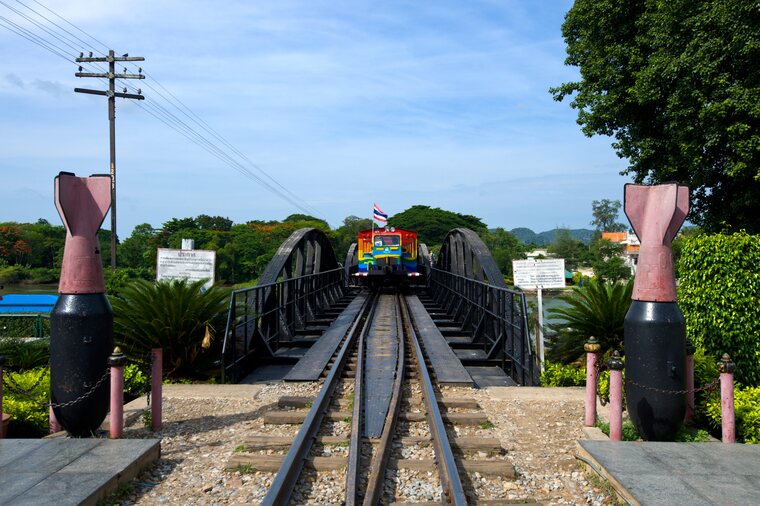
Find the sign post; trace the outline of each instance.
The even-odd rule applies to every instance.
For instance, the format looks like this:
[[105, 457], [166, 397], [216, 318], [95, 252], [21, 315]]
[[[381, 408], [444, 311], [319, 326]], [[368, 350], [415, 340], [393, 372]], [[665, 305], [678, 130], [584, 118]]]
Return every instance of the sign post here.
[[547, 288], [565, 288], [565, 274], [564, 259], [530, 259], [526, 260], [513, 260], [513, 269], [514, 285], [522, 289], [537, 289], [538, 319], [538, 330], [536, 338], [536, 350], [539, 356], [541, 371], [544, 372], [545, 354], [545, 347], [543, 331], [543, 312], [542, 289]]

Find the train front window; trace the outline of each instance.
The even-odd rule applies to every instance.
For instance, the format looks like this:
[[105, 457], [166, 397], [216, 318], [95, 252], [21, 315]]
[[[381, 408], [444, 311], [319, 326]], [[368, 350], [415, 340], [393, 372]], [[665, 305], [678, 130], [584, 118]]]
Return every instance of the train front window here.
[[375, 246], [379, 247], [388, 246], [398, 246], [400, 243], [400, 235], [386, 235], [382, 236], [375, 236]]

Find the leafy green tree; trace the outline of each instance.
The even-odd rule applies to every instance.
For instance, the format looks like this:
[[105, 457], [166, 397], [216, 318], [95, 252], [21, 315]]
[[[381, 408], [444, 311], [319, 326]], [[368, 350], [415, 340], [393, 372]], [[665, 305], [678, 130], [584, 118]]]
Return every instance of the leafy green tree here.
[[131, 235], [118, 246], [117, 262], [122, 267], [151, 269], [149, 268], [155, 268], [155, 249], [149, 247], [151, 240], [156, 233], [150, 224], [144, 223], [134, 227]]
[[595, 227], [596, 231], [600, 234], [603, 232], [619, 232], [626, 231], [627, 227], [622, 223], [617, 222], [618, 215], [622, 205], [619, 200], [602, 199], [601, 201], [597, 200], [592, 201], [592, 210], [593, 220], [589, 223]]
[[754, 0], [677, 0], [663, 1], [641, 0], [576, 0], [566, 16], [562, 29], [567, 46], [566, 64], [579, 67], [581, 80], [565, 83], [550, 90], [558, 101], [572, 95], [571, 106], [578, 110], [578, 122], [586, 135], [615, 136], [614, 146], [619, 156], [628, 160], [627, 172], [638, 183], [660, 183], [676, 180], [691, 187], [693, 204], [690, 220], [711, 231], [743, 228], [753, 233], [760, 232], [760, 128], [760, 64], [760, 9]]
[[418, 232], [418, 241], [432, 247], [441, 244], [447, 233], [452, 229], [461, 227], [471, 229], [482, 234], [487, 228], [480, 218], [422, 205], [415, 205], [400, 213], [393, 215], [389, 221], [389, 225]]
[[583, 243], [572, 238], [569, 229], [557, 229], [554, 240], [546, 250], [557, 257], [565, 259], [565, 267], [569, 270], [575, 270], [585, 257], [585, 252], [587, 248]]
[[219, 216], [210, 216], [203, 214], [194, 219], [199, 229], [205, 230], [228, 231], [230, 230], [233, 223], [231, 219]]
[[337, 228], [330, 236], [339, 262], [343, 262], [348, 249], [352, 243], [357, 241], [358, 231], [365, 230], [371, 228], [372, 224], [372, 220], [367, 218], [360, 218], [351, 214], [343, 220], [343, 225]]
[[613, 282], [630, 278], [631, 276], [631, 269], [626, 265], [625, 261], [621, 256], [625, 250], [625, 245], [612, 242], [606, 239], [601, 238], [597, 238], [590, 244], [591, 265], [595, 275], [600, 279]]
[[500, 227], [493, 230], [485, 231], [482, 235], [482, 239], [491, 252], [494, 259], [503, 274], [507, 277], [512, 277], [512, 260], [525, 258], [525, 245], [517, 239], [515, 235]]
[[559, 297], [567, 305], [551, 308], [547, 312], [553, 322], [548, 325], [550, 337], [547, 352], [548, 359], [556, 362], [569, 363], [581, 357], [584, 352], [584, 344], [593, 336], [600, 342], [602, 354], [615, 349], [623, 351], [623, 330], [624, 320], [630, 306], [633, 286], [633, 280], [623, 283], [613, 283], [595, 279], [579, 287], [575, 287], [571, 293]]
[[227, 290], [214, 286], [204, 292], [202, 288], [205, 282], [173, 281], [151, 282], [136, 280], [122, 288], [118, 296], [111, 298], [114, 314], [114, 336], [116, 342], [130, 359], [142, 363], [152, 348], [163, 348], [164, 375], [175, 378], [196, 377], [218, 357], [221, 346], [229, 295]]
[[322, 230], [329, 230], [330, 228], [328, 223], [324, 220], [305, 214], [291, 214], [284, 219], [283, 222], [304, 222], [317, 223], [320, 225], [315, 228], [319, 228]]
[[757, 300], [760, 289], [760, 236], [741, 233], [701, 235], [686, 238], [683, 244], [679, 266], [678, 301], [686, 319], [687, 335], [698, 347], [703, 347], [708, 354], [717, 359], [727, 352], [737, 365], [734, 377], [745, 386], [760, 386], [760, 305]]

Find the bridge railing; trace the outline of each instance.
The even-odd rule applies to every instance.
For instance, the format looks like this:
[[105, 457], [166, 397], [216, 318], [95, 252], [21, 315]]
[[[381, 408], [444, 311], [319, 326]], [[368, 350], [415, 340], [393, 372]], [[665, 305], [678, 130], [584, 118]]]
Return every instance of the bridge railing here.
[[230, 296], [228, 315], [224, 336], [221, 365], [222, 382], [238, 382], [249, 372], [257, 359], [273, 359], [278, 348], [294, 338], [297, 330], [305, 327], [307, 323], [337, 301], [343, 295], [344, 283], [344, 273], [342, 267], [327, 271], [291, 278], [286, 278], [276, 282], [233, 291]]
[[495, 286], [433, 267], [429, 283], [430, 291], [434, 299], [463, 330], [472, 333], [472, 343], [482, 347], [487, 360], [499, 359], [502, 369], [517, 383], [525, 386], [538, 385], [538, 370], [531, 344], [526, 298], [523, 292]]

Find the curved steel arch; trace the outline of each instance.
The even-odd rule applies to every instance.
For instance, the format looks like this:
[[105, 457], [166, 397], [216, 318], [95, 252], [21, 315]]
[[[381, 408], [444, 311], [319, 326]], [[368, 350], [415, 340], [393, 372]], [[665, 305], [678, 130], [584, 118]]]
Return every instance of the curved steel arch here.
[[503, 275], [488, 248], [474, 231], [464, 228], [457, 228], [450, 231], [444, 239], [436, 265], [438, 269], [479, 281], [484, 281], [493, 286], [507, 288]]
[[289, 238], [284, 241], [268, 264], [259, 279], [258, 285], [272, 284], [280, 279], [287, 279], [331, 270], [339, 267], [332, 245], [324, 232], [315, 228], [302, 228], [293, 232]]

